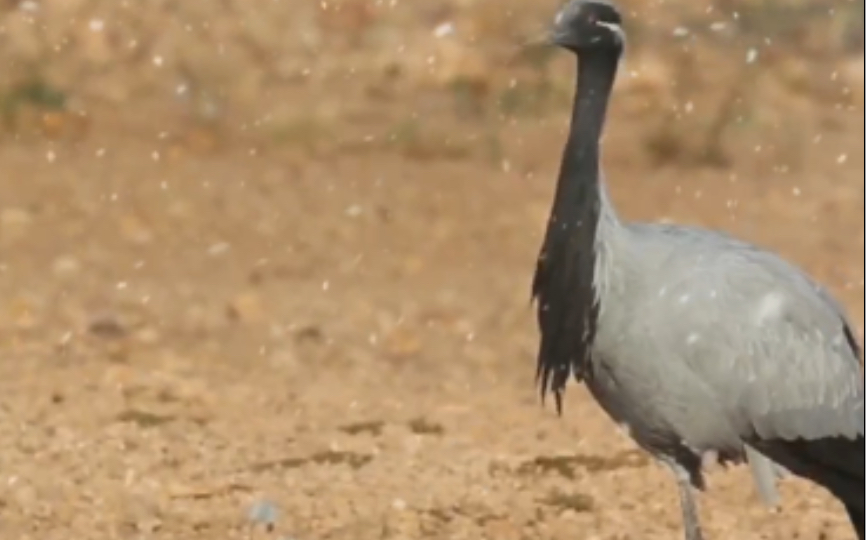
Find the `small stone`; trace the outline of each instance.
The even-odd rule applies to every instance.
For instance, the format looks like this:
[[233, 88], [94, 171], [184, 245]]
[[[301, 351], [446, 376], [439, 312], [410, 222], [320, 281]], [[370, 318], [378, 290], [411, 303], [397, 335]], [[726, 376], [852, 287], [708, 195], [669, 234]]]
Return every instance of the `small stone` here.
[[127, 325], [122, 321], [120, 317], [111, 313], [104, 313], [92, 317], [88, 323], [87, 329], [90, 334], [103, 339], [123, 339], [128, 333]]
[[248, 519], [253, 525], [265, 527], [268, 530], [272, 530], [275, 528], [278, 518], [279, 513], [277, 507], [272, 503], [265, 501], [257, 501], [250, 509], [248, 513]]

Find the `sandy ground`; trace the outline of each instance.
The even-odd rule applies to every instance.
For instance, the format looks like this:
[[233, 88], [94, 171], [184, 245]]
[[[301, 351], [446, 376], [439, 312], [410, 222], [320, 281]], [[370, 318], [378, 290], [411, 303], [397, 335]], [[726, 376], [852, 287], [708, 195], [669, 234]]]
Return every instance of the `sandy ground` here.
[[[551, 194], [565, 115], [562, 110], [498, 125], [496, 152], [449, 152], [441, 139], [433, 151], [415, 139], [388, 145], [315, 145], [308, 130], [265, 145], [260, 138], [225, 137], [211, 126], [162, 137], [175, 113], [138, 107], [96, 117], [85, 137], [5, 137], [0, 144], [0, 435], [0, 533], [4, 538], [54, 540], [269, 538], [289, 540], [484, 539], [665, 539], [678, 537], [680, 524], [673, 484], [665, 473], [617, 433], [580, 389], [570, 391], [563, 419], [539, 404], [533, 386], [536, 334], [528, 297], [531, 273]], [[800, 106], [830, 111], [816, 123], [797, 117], [806, 134], [789, 167], [766, 142], [767, 132], [737, 137], [739, 152], [727, 166], [655, 165], [645, 151], [644, 123], [623, 103], [614, 115], [606, 158], [613, 194], [624, 215], [637, 219], [668, 219], [722, 228], [783, 252], [828, 284], [845, 304], [862, 336], [864, 251], [863, 113], [800, 101]], [[839, 540], [852, 537], [841, 511], [823, 494], [797, 481], [785, 481], [783, 508], [774, 512], [759, 504], [744, 470], [714, 471], [702, 508], [709, 538]], [[423, 121], [431, 140], [467, 126], [433, 116]], [[41, 116], [42, 129], [59, 121]]]

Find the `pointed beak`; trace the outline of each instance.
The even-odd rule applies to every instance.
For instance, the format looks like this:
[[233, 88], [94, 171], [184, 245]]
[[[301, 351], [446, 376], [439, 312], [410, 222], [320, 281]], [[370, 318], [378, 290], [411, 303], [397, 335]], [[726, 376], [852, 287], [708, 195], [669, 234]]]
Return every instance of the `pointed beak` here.
[[550, 30], [546, 30], [533, 35], [525, 40], [522, 45], [522, 48], [527, 48], [534, 49], [542, 47], [551, 47], [556, 46], [557, 42], [556, 37], [554, 32]]
[[543, 31], [530, 36], [518, 43], [511, 62], [522, 63], [528, 62], [532, 64], [536, 63], [538, 58], [547, 58], [553, 51], [557, 44], [551, 31]]

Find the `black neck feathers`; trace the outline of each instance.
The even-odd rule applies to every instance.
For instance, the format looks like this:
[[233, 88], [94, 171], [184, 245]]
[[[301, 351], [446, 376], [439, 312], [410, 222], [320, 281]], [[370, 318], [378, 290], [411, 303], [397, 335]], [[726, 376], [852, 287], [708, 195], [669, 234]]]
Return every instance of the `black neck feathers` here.
[[563, 154], [555, 196], [542, 248], [538, 259], [532, 292], [536, 302], [541, 341], [538, 357], [537, 377], [543, 399], [551, 391], [556, 399], [557, 411], [562, 411], [562, 394], [570, 375], [581, 381], [589, 376], [591, 353], [596, 334], [600, 304], [595, 284], [597, 236], [603, 201], [601, 196], [600, 143], [608, 105], [619, 61], [620, 51], [603, 50], [582, 53], [578, 60], [578, 79], [569, 134]]

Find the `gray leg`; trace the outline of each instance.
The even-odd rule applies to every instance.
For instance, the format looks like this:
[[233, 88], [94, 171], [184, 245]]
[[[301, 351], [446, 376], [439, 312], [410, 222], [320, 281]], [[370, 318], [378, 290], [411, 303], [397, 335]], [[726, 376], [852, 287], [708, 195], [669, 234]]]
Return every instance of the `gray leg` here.
[[702, 529], [698, 512], [697, 504], [694, 497], [694, 490], [691, 484], [691, 480], [687, 472], [680, 466], [674, 462], [665, 460], [663, 462], [672, 472], [676, 480], [678, 489], [685, 533], [685, 540], [704, 540]]

